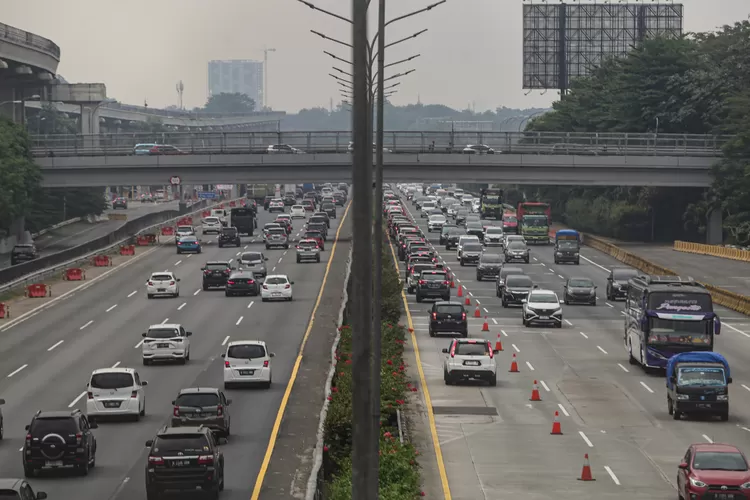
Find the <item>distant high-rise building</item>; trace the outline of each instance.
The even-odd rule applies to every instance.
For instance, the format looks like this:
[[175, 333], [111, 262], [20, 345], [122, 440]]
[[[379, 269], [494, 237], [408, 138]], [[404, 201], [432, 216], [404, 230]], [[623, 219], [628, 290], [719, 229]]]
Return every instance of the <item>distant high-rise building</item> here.
[[240, 93], [245, 94], [254, 100], [256, 104], [256, 109], [260, 110], [263, 105], [263, 62], [251, 60], [214, 60], [208, 62], [208, 92], [209, 96], [225, 93]]

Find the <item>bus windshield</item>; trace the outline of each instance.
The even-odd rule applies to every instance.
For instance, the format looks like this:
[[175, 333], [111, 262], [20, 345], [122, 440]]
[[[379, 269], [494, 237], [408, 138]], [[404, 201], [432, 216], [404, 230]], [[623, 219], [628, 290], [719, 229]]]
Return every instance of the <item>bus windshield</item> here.
[[666, 319], [651, 317], [648, 338], [648, 345], [657, 346], [655, 345], [666, 346], [670, 345], [689, 346], [704, 346], [711, 345], [712, 341], [711, 331], [713, 323], [712, 321], [705, 321]]

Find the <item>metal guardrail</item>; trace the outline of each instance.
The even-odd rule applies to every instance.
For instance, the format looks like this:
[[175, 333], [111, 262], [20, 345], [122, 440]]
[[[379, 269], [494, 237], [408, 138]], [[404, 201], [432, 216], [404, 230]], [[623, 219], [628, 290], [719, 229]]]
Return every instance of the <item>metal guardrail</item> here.
[[172, 225], [179, 219], [188, 215], [195, 215], [219, 203], [208, 204], [207, 199], [189, 206], [192, 211], [181, 213], [177, 210], [168, 210], [146, 214], [136, 219], [131, 220], [111, 233], [78, 246], [28, 262], [0, 270], [0, 294], [18, 287], [37, 282], [45, 278], [59, 273], [68, 267], [84, 262], [88, 262], [93, 256], [112, 250], [142, 234], [167, 225]]
[[[527, 154], [605, 156], [666, 156], [719, 157], [723, 155], [722, 148], [733, 136], [717, 136], [681, 134], [579, 133], [535, 132], [491, 132], [387, 131], [384, 135], [384, 144], [389, 154], [465, 154], [466, 145], [482, 143], [493, 148], [495, 154]], [[32, 152], [36, 157], [59, 156], [121, 156], [132, 155], [135, 144], [153, 143], [177, 146], [182, 154], [267, 154], [269, 145], [286, 144], [306, 153], [349, 153], [352, 132], [244, 132], [189, 132], [31, 136]]]
[[108, 109], [128, 111], [161, 116], [172, 117], [179, 117], [189, 119], [224, 118], [225, 117], [276, 117], [286, 115], [285, 111], [265, 111], [243, 112], [219, 113], [199, 110], [195, 111], [175, 109], [165, 109], [134, 105], [119, 103], [110, 103], [102, 104], [101, 109]]
[[35, 48], [54, 57], [59, 61], [60, 59], [60, 47], [50, 40], [30, 32], [25, 31], [2, 23], [0, 23], [0, 38], [19, 44]]

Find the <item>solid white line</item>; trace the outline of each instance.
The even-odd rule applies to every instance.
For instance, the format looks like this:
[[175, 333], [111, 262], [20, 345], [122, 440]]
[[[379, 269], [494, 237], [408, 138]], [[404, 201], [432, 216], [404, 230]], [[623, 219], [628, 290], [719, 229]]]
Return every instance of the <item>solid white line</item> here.
[[247, 308], [250, 309], [254, 303], [254, 301], [252, 301], [248, 304]]
[[113, 310], [113, 309], [117, 307], [117, 304], [115, 304], [113, 305], [104, 312], [109, 312]]
[[139, 341], [140, 342], [133, 347], [136, 348], [136, 349], [141, 347], [144, 342], [145, 339], [141, 339], [143, 340]]
[[570, 415], [564, 406], [560, 403], [558, 403], [558, 406], [562, 412], [565, 416], [570, 416]]
[[517, 353], [520, 353], [520, 349], [514, 344], [511, 344], [514, 349]]
[[597, 347], [602, 353], [607, 354], [608, 354], [608, 352], [602, 348], [603, 347], [597, 345]]
[[611, 271], [610, 270], [591, 260], [582, 255], [580, 255], [580, 258], [584, 259], [586, 261], [609, 273]]
[[608, 473], [615, 484], [619, 486], [621, 484], [619, 480], [610, 467], [605, 465], [604, 468]]
[[57, 347], [64, 342], [64, 340], [60, 340], [49, 348], [47, 350], [48, 352], [53, 350]]
[[25, 369], [28, 365], [29, 364], [24, 364], [24, 365], [7, 375], [7, 378], [11, 378], [12, 377], [21, 371]]
[[81, 330], [82, 330], [86, 328], [93, 323], [93, 320], [92, 319], [78, 329]]
[[193, 295], [194, 295], [194, 296], [199, 294], [201, 290], [202, 289], [199, 289], [195, 291]]
[[68, 406], [70, 408], [74, 407], [87, 393], [88, 392], [84, 391], [75, 398]]
[[723, 323], [724, 325], [737, 332], [745, 336], [750, 338], [750, 334], [738, 329], [735, 327], [727, 323]]
[[230, 338], [229, 334], [228, 336], [226, 336], [221, 345], [223, 346], [226, 345], [226, 344]]
[[705, 434], [702, 434], [702, 437], [709, 443], [713, 443], [713, 440]]
[[132, 292], [128, 295], [126, 296], [129, 298], [136, 294], [137, 292], [137, 290]]
[[531, 371], [535, 371], [534, 367], [532, 365], [529, 361], [527, 361], [525, 362], [527, 366], [528, 366]]
[[641, 381], [640, 380], [640, 384], [647, 390], [651, 393], [653, 394], [654, 392], [645, 382]]
[[185, 307], [187, 303], [185, 302], [179, 306], [177, 310], [181, 310]]
[[161, 324], [164, 325], [162, 324], [166, 324], [169, 319], [170, 318], [165, 318], [165, 320], [163, 320]]
[[177, 266], [182, 263], [182, 260], [177, 261], [174, 265], [175, 266]]
[[605, 302], [605, 303], [608, 307], [613, 308], [614, 306], [608, 302]]
[[491, 318], [491, 319], [496, 326], [498, 323], [496, 319], [495, 318]]
[[629, 371], [625, 366], [619, 363], [616, 364], [625, 372], [628, 373]]
[[114, 364], [113, 364], [111, 368], [117, 368], [120, 364], [121, 362], [119, 361], [117, 362]]
[[236, 326], [238, 326], [242, 321], [244, 317], [245, 316], [240, 316], [236, 323]]
[[584, 338], [588, 339], [589, 337], [583, 332], [579, 332], [581, 336], [582, 335]]
[[565, 323], [569, 325], [569, 326], [573, 326], [573, 325], [569, 320], [565, 319], [564, 318]]
[[594, 446], [586, 435], [581, 431], [579, 431], [579, 434], [589, 447], [593, 448]]
[[550, 390], [546, 383], [542, 380], [538, 381], [540, 382], [544, 389], [548, 392], [550, 392]]
[[503, 330], [501, 330], [502, 335], [506, 337], [508, 337], [508, 334]]

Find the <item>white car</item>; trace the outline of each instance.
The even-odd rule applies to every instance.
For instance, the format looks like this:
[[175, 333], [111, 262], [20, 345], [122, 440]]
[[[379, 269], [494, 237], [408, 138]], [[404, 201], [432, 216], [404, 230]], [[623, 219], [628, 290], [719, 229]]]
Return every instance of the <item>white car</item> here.
[[457, 246], [457, 259], [460, 260], [463, 247], [467, 242], [474, 243], [481, 243], [477, 235], [464, 235], [459, 237], [459, 240]]
[[430, 210], [434, 209], [438, 206], [437, 205], [435, 201], [426, 201], [422, 203], [420, 211], [421, 211], [420, 216], [422, 218], [426, 218]]
[[525, 244], [526, 242], [525, 238], [521, 235], [511, 234], [505, 234], [504, 237], [504, 246], [508, 247], [508, 244], [514, 241], [519, 241]]
[[531, 291], [523, 302], [523, 310], [522, 314], [523, 326], [528, 327], [535, 324], [550, 325], [557, 328], [562, 328], [563, 317], [561, 304], [557, 295], [554, 291], [541, 289], [537, 289]]
[[212, 233], [215, 234], [220, 234], [223, 226], [219, 218], [214, 216], [210, 216], [203, 219], [201, 228], [203, 236], [204, 235]]
[[223, 377], [225, 390], [234, 385], [262, 383], [268, 389], [272, 383], [272, 367], [271, 360], [276, 354], [268, 352], [265, 342], [257, 340], [230, 341], [225, 353], [220, 356], [224, 359], [224, 366]]
[[145, 416], [146, 400], [144, 388], [148, 383], [140, 380], [139, 374], [132, 368], [117, 368], [94, 369], [87, 387], [86, 413], [89, 420], [94, 421], [102, 417], [116, 417], [129, 416], [137, 420]]
[[305, 152], [299, 149], [298, 149], [286, 144], [278, 144], [274, 145], [269, 145], [266, 150], [267, 154], [302, 154]]
[[503, 246], [504, 242], [504, 232], [502, 227], [494, 226], [490, 226], [485, 229], [484, 234], [484, 246]]
[[283, 212], [285, 211], [285, 206], [283, 200], [280, 198], [275, 198], [271, 200], [270, 200], [269, 204], [268, 213], [276, 211]]
[[484, 339], [456, 338], [450, 341], [450, 346], [441, 350], [446, 356], [444, 362], [444, 381], [446, 385], [451, 385], [459, 381], [472, 379], [486, 381], [491, 386], [496, 386], [496, 372], [497, 368], [494, 356], [497, 353], [490, 342]]
[[268, 275], [262, 285], [261, 290], [261, 297], [263, 302], [271, 300], [282, 300], [293, 301], [293, 291], [292, 286], [294, 282], [290, 281], [286, 275]]
[[431, 215], [428, 220], [428, 232], [436, 231], [440, 232], [446, 223], [446, 217], [443, 215]]
[[186, 225], [184, 226], [177, 226], [176, 233], [176, 239], [178, 239], [185, 236], [195, 236], [195, 230], [192, 226]]
[[165, 295], [175, 297], [179, 297], [180, 293], [179, 286], [180, 279], [175, 277], [174, 273], [167, 271], [153, 273], [146, 283], [147, 289], [147, 298], [151, 299], [158, 295]]
[[301, 205], [293, 205], [290, 210], [290, 215], [292, 219], [299, 218], [305, 219], [306, 217], [306, 213], [304, 207]]
[[227, 210], [223, 209], [211, 209], [210, 216], [215, 217], [219, 219], [222, 226], [227, 226], [228, 222], [228, 217]]
[[190, 342], [189, 337], [192, 336], [192, 332], [187, 331], [179, 324], [156, 324], [149, 327], [148, 331], [142, 334], [143, 340], [141, 345], [142, 349], [142, 357], [143, 365], [149, 365], [154, 361], [166, 361], [175, 360], [184, 365], [190, 358]]

